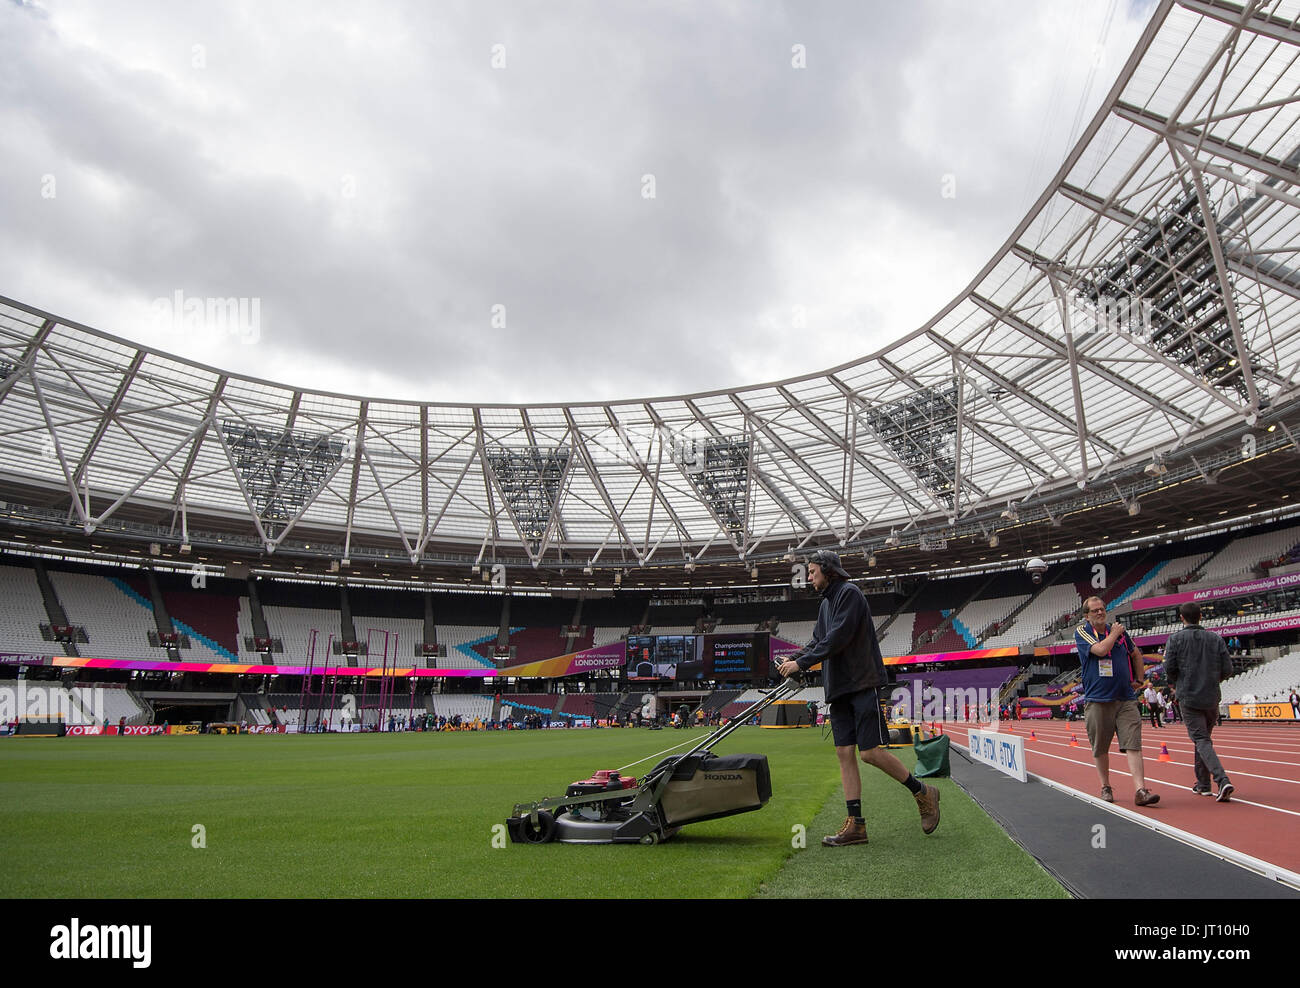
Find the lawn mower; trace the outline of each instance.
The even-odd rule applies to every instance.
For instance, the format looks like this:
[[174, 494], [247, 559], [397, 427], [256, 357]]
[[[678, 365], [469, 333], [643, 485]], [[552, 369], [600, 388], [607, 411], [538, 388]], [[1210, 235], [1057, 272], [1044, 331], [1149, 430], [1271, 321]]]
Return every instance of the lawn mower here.
[[802, 682], [789, 678], [764, 697], [701, 740], [683, 754], [665, 757], [642, 779], [621, 775], [621, 770], [604, 770], [568, 786], [565, 795], [517, 805], [506, 824], [512, 841], [536, 845], [553, 841], [582, 844], [637, 843], [652, 845], [673, 837], [683, 825], [760, 809], [771, 796], [771, 783], [766, 756], [759, 754], [713, 755], [711, 748], [766, 707], [803, 689]]

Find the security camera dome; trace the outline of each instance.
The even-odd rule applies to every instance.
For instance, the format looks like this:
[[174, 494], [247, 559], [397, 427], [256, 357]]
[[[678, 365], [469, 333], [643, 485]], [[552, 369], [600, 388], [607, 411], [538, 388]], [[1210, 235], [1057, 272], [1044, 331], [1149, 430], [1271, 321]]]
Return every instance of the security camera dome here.
[[1032, 557], [1026, 564], [1025, 568], [1032, 578], [1033, 583], [1037, 584], [1041, 583], [1043, 575], [1047, 570], [1048, 566], [1044, 560], [1038, 557]]

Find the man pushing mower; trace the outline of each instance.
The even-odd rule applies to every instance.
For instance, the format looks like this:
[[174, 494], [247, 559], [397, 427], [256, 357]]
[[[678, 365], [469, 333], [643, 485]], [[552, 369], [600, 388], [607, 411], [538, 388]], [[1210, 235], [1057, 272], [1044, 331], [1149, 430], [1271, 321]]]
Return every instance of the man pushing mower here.
[[861, 782], [857, 757], [906, 786], [917, 802], [924, 834], [931, 834], [940, 823], [939, 790], [916, 780], [904, 765], [882, 746], [888, 743], [888, 729], [882, 718], [879, 690], [888, 682], [869, 606], [861, 590], [850, 581], [837, 553], [820, 549], [809, 558], [809, 580], [823, 598], [810, 644], [778, 666], [779, 673], [788, 678], [821, 663], [825, 696], [830, 708], [831, 723], [848, 816], [839, 833], [823, 837], [822, 845], [835, 847], [869, 842], [861, 807]]

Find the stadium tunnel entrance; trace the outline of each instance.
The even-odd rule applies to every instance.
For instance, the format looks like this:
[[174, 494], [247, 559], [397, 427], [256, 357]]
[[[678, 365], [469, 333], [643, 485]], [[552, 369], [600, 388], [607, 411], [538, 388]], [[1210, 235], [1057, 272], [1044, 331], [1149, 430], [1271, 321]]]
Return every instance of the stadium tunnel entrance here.
[[154, 723], [185, 724], [198, 723], [204, 726], [213, 722], [226, 722], [234, 719], [234, 701], [230, 698], [222, 698], [200, 699], [192, 697], [182, 699], [171, 699], [164, 696], [145, 696], [154, 709]]

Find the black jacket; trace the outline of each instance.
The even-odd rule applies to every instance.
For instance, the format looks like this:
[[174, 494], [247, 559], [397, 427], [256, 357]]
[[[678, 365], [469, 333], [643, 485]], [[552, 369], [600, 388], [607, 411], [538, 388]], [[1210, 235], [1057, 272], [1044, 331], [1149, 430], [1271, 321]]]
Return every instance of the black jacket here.
[[1165, 648], [1164, 663], [1166, 676], [1175, 687], [1180, 706], [1202, 710], [1217, 710], [1221, 699], [1220, 682], [1234, 674], [1226, 645], [1222, 637], [1197, 625], [1188, 625], [1170, 636]]
[[841, 579], [833, 579], [822, 593], [823, 598], [810, 643], [794, 657], [800, 668], [806, 670], [821, 662], [825, 697], [827, 702], [873, 687], [884, 685], [887, 680], [882, 656], [867, 602], [862, 592], [856, 585]]

